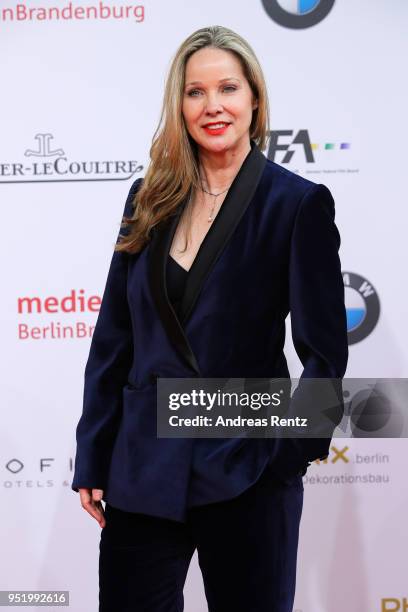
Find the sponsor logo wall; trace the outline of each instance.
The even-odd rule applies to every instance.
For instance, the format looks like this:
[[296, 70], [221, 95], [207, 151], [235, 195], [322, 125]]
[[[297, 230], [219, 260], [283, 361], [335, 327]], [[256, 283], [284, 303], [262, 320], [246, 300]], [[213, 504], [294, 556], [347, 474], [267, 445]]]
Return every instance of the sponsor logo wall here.
[[[4, 562], [1, 589], [69, 590], [72, 611], [97, 610], [97, 573], [99, 526], [80, 507], [79, 496], [70, 490], [75, 446], [75, 429], [82, 407], [83, 372], [125, 200], [132, 181], [146, 171], [151, 140], [159, 118], [165, 74], [179, 42], [198, 27], [218, 23], [238, 31], [254, 46], [267, 78], [271, 109], [271, 133], [265, 154], [275, 162], [331, 189], [336, 203], [336, 220], [342, 239], [340, 252], [345, 289], [350, 349], [348, 377], [407, 378], [408, 369], [405, 278], [403, 266], [406, 257], [405, 146], [406, 83], [403, 77], [407, 45], [403, 24], [407, 23], [408, 5], [402, 2], [353, 3], [330, 0], [231, 0], [194, 4], [180, 1], [135, 3], [34, 0], [2, 3], [0, 10], [0, 43], [3, 59], [2, 75], [0, 163], [2, 294], [2, 374], [3, 421], [0, 451], [0, 486], [3, 515], [1, 533]], [[328, 459], [312, 464], [304, 478], [305, 495], [299, 547], [296, 612], [369, 612], [406, 609], [408, 596], [404, 554], [408, 541], [404, 510], [407, 505], [406, 469], [407, 443], [403, 438], [334, 438]], [[185, 587], [185, 609], [191, 612], [207, 610], [197, 559], [194, 555]], [[288, 318], [286, 350], [293, 378], [303, 370], [292, 345]]]

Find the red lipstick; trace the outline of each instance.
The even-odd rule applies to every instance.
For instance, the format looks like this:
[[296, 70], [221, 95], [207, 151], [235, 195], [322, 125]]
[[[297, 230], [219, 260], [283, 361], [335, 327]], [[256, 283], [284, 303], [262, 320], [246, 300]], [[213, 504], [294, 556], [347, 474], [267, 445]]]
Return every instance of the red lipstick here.
[[[223, 122], [213, 122], [215, 123], [210, 123], [203, 126], [203, 128], [206, 132], [207, 134], [212, 135], [221, 135], [225, 133], [230, 124]], [[216, 125], [220, 125], [221, 126], [217, 128], [211, 127], [209, 127], [213, 125], [216, 126]], [[222, 126], [219, 124], [223, 124]]]

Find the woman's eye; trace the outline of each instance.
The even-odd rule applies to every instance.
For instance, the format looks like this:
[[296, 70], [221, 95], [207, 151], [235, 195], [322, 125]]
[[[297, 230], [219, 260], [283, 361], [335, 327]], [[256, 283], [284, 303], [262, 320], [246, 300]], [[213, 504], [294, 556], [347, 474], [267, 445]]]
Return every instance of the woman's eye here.
[[[189, 89], [191, 90], [187, 92], [187, 95], [192, 97], [193, 98], [197, 97], [195, 95], [195, 94], [199, 94], [201, 90], [197, 89]], [[222, 88], [224, 92], [225, 91], [236, 91], [236, 89], [237, 89], [235, 85], [226, 85]]]

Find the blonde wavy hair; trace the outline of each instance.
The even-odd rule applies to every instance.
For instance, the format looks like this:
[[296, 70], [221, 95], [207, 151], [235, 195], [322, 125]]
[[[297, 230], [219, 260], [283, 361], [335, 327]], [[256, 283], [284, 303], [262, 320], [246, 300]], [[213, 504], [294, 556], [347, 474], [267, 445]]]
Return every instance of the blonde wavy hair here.
[[187, 200], [186, 208], [187, 212], [196, 190], [200, 188], [200, 181], [197, 145], [188, 133], [182, 112], [186, 63], [192, 54], [207, 46], [232, 52], [240, 60], [243, 71], [258, 105], [253, 112], [250, 128], [250, 137], [263, 151], [269, 129], [269, 107], [265, 79], [259, 62], [254, 52], [246, 40], [232, 30], [222, 26], [210, 26], [195, 31], [180, 45], [172, 61], [166, 80], [164, 96], [159, 123], [153, 137], [150, 152], [150, 162], [144, 178], [133, 200], [134, 211], [132, 217], [123, 217], [121, 227], [127, 227], [126, 236], [121, 235], [114, 250], [137, 254], [149, 241], [152, 228], [174, 213], [182, 201]]

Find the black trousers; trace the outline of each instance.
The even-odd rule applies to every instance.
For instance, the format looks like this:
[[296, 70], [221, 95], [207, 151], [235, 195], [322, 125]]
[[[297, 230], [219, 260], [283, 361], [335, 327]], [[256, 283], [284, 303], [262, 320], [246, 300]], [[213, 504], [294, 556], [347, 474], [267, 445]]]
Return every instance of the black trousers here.
[[141, 514], [126, 512], [106, 504], [105, 511], [106, 525], [101, 532], [99, 567], [99, 612], [182, 612], [184, 608], [183, 588], [191, 558], [196, 548], [204, 583], [209, 612], [292, 612], [295, 592], [298, 537], [303, 504], [303, 487], [302, 476], [297, 476], [289, 485], [279, 481], [267, 467], [255, 484], [235, 498], [189, 509], [186, 523]]

